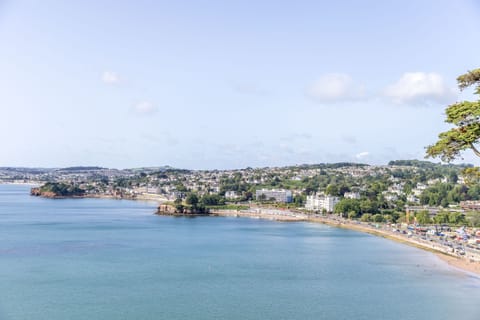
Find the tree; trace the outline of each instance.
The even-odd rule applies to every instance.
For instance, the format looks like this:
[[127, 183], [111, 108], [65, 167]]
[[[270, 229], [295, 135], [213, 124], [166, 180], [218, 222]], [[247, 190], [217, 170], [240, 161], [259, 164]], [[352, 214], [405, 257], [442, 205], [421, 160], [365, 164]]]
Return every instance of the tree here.
[[329, 184], [326, 189], [325, 192], [327, 195], [338, 196], [339, 194], [339, 190], [338, 186], [333, 184]]
[[384, 219], [383, 215], [379, 214], [376, 214], [372, 216], [372, 220], [377, 223], [380, 223], [384, 221]]
[[299, 194], [298, 194], [294, 196], [293, 201], [296, 206], [302, 206], [304, 204], [305, 200], [304, 196], [303, 196]]
[[[455, 103], [447, 107], [446, 111], [447, 119], [444, 121], [455, 126], [453, 128], [439, 134], [439, 139], [435, 144], [428, 146], [426, 152], [428, 157], [439, 157], [444, 161], [449, 162], [459, 157], [461, 152], [465, 150], [471, 149], [476, 155], [480, 157], [480, 151], [476, 145], [480, 143], [480, 100], [476, 101], [464, 101]], [[480, 96], [480, 69], [476, 69], [456, 78], [460, 91], [475, 84], [475, 94]]]
[[372, 215], [367, 213], [368, 214], [363, 214], [360, 219], [363, 222], [370, 222], [372, 219]]
[[479, 227], [480, 225], [480, 212], [468, 212], [466, 218], [470, 226], [475, 227]]
[[337, 203], [334, 209], [335, 213], [347, 214], [348, 213], [353, 211], [357, 214], [361, 213], [360, 204], [360, 200], [354, 199], [348, 199], [344, 198]]
[[441, 212], [437, 214], [433, 219], [436, 224], [447, 224], [449, 221], [449, 216], [448, 212]]
[[470, 186], [472, 186], [480, 184], [480, 168], [476, 167], [471, 167], [464, 169], [462, 173], [465, 179], [466, 184]]
[[431, 223], [431, 219], [430, 219], [428, 211], [418, 211], [415, 216], [417, 223], [422, 224], [422, 225]]
[[199, 201], [198, 196], [194, 193], [192, 193], [187, 196], [186, 201], [187, 204], [193, 206], [191, 207], [196, 207]]
[[465, 215], [459, 212], [450, 212], [448, 218], [450, 224], [457, 225], [465, 224], [466, 222]]
[[351, 212], [348, 212], [348, 219], [355, 219], [357, 216], [357, 212], [353, 211], [349, 211]]

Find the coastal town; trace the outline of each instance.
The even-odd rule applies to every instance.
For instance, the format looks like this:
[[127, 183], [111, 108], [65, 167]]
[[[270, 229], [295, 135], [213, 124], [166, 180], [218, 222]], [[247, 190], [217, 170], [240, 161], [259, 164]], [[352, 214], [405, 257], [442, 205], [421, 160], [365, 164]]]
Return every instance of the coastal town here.
[[480, 185], [470, 182], [464, 171], [469, 166], [443, 165], [422, 161], [412, 160], [408, 161], [392, 161], [387, 165], [379, 166], [349, 163], [326, 164], [265, 168], [250, 168], [235, 170], [188, 170], [163, 167], [128, 169], [121, 170], [96, 167], [77, 167], [57, 169], [0, 168], [0, 183], [26, 183], [36, 185], [31, 194], [54, 198], [65, 197], [89, 197], [148, 200], [160, 203], [158, 213], [178, 215], [199, 214], [257, 217], [285, 221], [313, 221], [351, 228], [411, 242], [417, 245], [480, 264]]

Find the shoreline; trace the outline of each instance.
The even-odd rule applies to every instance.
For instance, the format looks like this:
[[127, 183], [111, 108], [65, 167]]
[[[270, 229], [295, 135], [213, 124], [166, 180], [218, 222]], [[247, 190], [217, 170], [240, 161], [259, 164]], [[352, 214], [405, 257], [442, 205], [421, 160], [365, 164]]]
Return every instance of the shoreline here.
[[437, 245], [415, 239], [413, 239], [381, 229], [371, 229], [365, 226], [352, 223], [337, 223], [326, 221], [323, 219], [312, 218], [309, 222], [320, 223], [334, 227], [346, 229], [365, 233], [390, 240], [433, 253], [437, 257], [451, 266], [461, 270], [463, 272], [471, 273], [480, 278], [480, 263], [467, 258], [464, 258], [447, 251]]
[[243, 211], [234, 212], [230, 212], [226, 210], [213, 211], [213, 215], [227, 217], [240, 217], [269, 220], [281, 222], [301, 222], [318, 223], [337, 228], [346, 229], [369, 234], [399, 243], [407, 245], [426, 251], [430, 252], [453, 268], [460, 270], [460, 271], [474, 276], [480, 278], [480, 263], [470, 259], [461, 257], [448, 251], [444, 248], [426, 241], [424, 242], [417, 239], [414, 239], [382, 229], [378, 229], [370, 227], [357, 223], [324, 217], [307, 217], [295, 214], [291, 215], [280, 215], [272, 213], [242, 212]]

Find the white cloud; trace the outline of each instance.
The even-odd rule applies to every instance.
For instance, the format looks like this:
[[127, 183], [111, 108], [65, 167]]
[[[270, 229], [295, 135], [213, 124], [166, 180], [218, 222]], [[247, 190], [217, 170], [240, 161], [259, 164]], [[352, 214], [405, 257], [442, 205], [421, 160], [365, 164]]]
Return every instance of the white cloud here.
[[361, 152], [355, 155], [356, 158], [358, 159], [362, 159], [368, 156], [369, 156], [370, 153], [366, 151], [362, 152]]
[[413, 72], [403, 73], [401, 78], [395, 83], [387, 87], [384, 92], [385, 96], [391, 98], [395, 103], [404, 104], [429, 104], [433, 102], [440, 103], [447, 103], [456, 97], [454, 90], [446, 85], [441, 75], [435, 73]]
[[122, 79], [121, 78], [116, 72], [108, 71], [104, 71], [102, 75], [102, 80], [104, 83], [114, 85], [120, 83]]
[[139, 102], [133, 106], [133, 111], [138, 114], [143, 115], [148, 115], [157, 112], [157, 108], [154, 104], [149, 101], [141, 101]]
[[307, 89], [307, 95], [314, 100], [321, 103], [328, 103], [352, 100], [355, 100], [364, 97], [364, 88], [354, 82], [350, 76], [346, 74], [336, 73], [332, 73], [323, 75]]

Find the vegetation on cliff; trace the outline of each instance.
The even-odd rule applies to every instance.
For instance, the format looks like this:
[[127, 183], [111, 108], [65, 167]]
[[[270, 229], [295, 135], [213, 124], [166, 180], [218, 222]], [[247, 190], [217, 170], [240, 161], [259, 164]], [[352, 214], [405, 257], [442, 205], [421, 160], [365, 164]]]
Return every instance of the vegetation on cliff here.
[[51, 197], [65, 197], [82, 196], [85, 194], [85, 190], [71, 184], [51, 182], [49, 182], [38, 188], [33, 188], [31, 193], [33, 195]]

